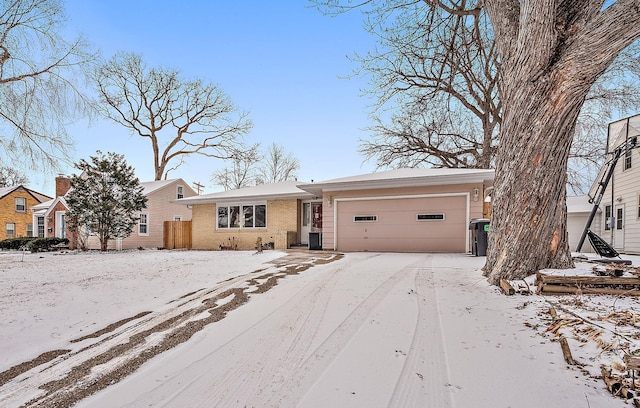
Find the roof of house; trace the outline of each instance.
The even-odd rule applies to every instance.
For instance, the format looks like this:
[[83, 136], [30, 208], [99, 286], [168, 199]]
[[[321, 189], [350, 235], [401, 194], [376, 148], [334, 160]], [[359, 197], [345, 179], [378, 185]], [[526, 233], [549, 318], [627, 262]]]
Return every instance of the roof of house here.
[[51, 197], [45, 195], [37, 192], [26, 187], [22, 185], [15, 186], [5, 187], [0, 188], [0, 198], [1, 198], [7, 195], [20, 188], [22, 188], [25, 190], [40, 202], [51, 199]]
[[590, 213], [594, 207], [594, 203], [589, 203], [589, 199], [590, 199], [588, 195], [582, 195], [578, 196], [567, 196], [566, 205], [567, 203], [567, 213]]
[[381, 188], [439, 185], [450, 184], [478, 183], [493, 180], [495, 171], [491, 169], [434, 168], [404, 168], [335, 179], [314, 183], [300, 184], [299, 188], [316, 195], [321, 195], [322, 191], [336, 191]]
[[159, 180], [155, 181], [141, 182], [140, 185], [144, 187], [143, 194], [147, 195], [153, 192], [175, 183], [178, 182], [182, 182], [185, 187], [192, 189], [181, 179], [170, 179], [168, 180]]
[[188, 204], [205, 204], [222, 202], [241, 201], [275, 199], [298, 198], [312, 198], [313, 195], [296, 187], [301, 182], [295, 181], [285, 181], [283, 182], [265, 184], [220, 192], [174, 200], [175, 203]]

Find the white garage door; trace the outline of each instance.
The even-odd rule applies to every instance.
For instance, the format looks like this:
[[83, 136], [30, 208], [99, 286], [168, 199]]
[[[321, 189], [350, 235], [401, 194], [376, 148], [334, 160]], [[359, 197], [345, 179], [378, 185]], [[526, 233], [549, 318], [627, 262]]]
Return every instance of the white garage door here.
[[441, 197], [403, 198], [344, 201], [337, 201], [337, 218], [336, 227], [337, 249], [344, 251], [382, 251], [405, 252], [451, 252], [458, 253], [467, 251], [466, 237], [468, 236], [467, 211], [467, 196], [447, 196]]

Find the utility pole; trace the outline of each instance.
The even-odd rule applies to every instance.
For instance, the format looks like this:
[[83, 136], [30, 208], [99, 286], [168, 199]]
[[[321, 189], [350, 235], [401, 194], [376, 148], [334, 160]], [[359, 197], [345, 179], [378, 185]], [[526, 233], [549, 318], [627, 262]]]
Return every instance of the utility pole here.
[[193, 185], [196, 190], [196, 191], [199, 196], [204, 187], [204, 185], [203, 185], [198, 182], [194, 182]]

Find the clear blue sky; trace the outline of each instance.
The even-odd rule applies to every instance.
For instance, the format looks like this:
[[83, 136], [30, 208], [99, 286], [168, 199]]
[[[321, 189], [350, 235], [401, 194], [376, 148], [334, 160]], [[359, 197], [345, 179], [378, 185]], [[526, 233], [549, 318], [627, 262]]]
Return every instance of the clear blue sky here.
[[[68, 29], [82, 33], [107, 59], [119, 51], [141, 53], [148, 66], [162, 66], [180, 70], [185, 79], [197, 78], [218, 84], [241, 110], [247, 110], [255, 126], [246, 139], [247, 143], [260, 142], [264, 147], [275, 141], [299, 159], [301, 166], [298, 179], [302, 181], [323, 180], [374, 171], [374, 162], [363, 163], [363, 158], [357, 151], [359, 139], [366, 138], [370, 100], [361, 95], [361, 89], [366, 86], [366, 78], [343, 79], [358, 67], [346, 57], [372, 49], [376, 40], [362, 29], [362, 14], [358, 11], [335, 17], [324, 16], [304, 0], [266, 1], [243, 1], [67, 0]], [[148, 141], [132, 135], [124, 128], [103, 119], [89, 126], [82, 122], [68, 128], [76, 144], [74, 159], [87, 158], [98, 150], [122, 153], [142, 181], [153, 180], [152, 150]], [[205, 185], [205, 193], [220, 190], [210, 182], [212, 172], [227, 165], [221, 160], [191, 156], [183, 166], [170, 174], [170, 178], [180, 177], [189, 183], [199, 182]], [[54, 195], [53, 176], [47, 174], [46, 181], [32, 178], [31, 187], [45, 194]], [[66, 164], [61, 171], [69, 175], [77, 171]]]

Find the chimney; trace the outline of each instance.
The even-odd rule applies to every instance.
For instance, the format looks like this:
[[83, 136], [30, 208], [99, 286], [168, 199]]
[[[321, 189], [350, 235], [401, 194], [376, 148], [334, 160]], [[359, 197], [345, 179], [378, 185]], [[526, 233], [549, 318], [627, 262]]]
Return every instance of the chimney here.
[[64, 196], [71, 186], [71, 180], [70, 178], [63, 175], [58, 175], [55, 180], [56, 184], [56, 197], [60, 196]]

